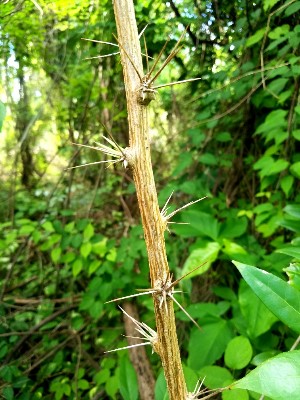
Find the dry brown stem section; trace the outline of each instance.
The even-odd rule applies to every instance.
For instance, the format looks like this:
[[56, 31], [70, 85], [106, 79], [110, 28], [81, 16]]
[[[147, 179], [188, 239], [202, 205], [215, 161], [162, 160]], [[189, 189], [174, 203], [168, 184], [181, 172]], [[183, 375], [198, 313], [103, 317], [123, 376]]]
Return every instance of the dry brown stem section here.
[[[131, 166], [133, 173], [148, 254], [151, 282], [152, 287], [158, 287], [166, 280], [169, 270], [165, 247], [164, 234], [165, 225], [162, 220], [160, 213], [152, 168], [149, 137], [149, 122], [147, 106], [139, 104], [137, 100], [137, 91], [140, 86], [140, 80], [135, 68], [143, 77], [142, 59], [140, 45], [132, 0], [114, 0], [114, 10], [121, 56], [126, 94], [128, 115], [130, 146], [132, 154]], [[158, 352], [161, 359], [168, 388], [170, 400], [186, 400], [187, 392], [181, 362], [176, 330], [175, 320], [172, 301], [167, 297], [167, 307], [159, 305], [159, 297], [155, 293], [153, 297], [157, 332], [159, 340], [159, 347]]]

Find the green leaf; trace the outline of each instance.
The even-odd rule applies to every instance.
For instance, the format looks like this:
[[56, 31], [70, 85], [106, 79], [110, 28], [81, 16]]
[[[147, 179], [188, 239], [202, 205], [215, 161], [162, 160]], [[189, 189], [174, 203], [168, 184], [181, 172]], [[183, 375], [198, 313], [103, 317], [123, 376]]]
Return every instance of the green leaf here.
[[167, 391], [167, 386], [163, 371], [161, 371], [156, 381], [155, 388], [155, 400], [168, 400], [169, 398]]
[[59, 261], [61, 254], [61, 248], [59, 247], [54, 248], [51, 252], [51, 258], [54, 263], [57, 263]]
[[295, 232], [300, 233], [300, 221], [299, 219], [285, 218], [285, 219], [278, 221], [278, 224], [283, 227], [290, 230]]
[[225, 358], [224, 358], [226, 366], [232, 369], [241, 369], [245, 367], [250, 363], [252, 356], [253, 352], [251, 344], [248, 338], [243, 336], [239, 336], [234, 338], [229, 342], [225, 351]]
[[35, 231], [36, 227], [33, 225], [22, 225], [19, 231], [20, 236], [21, 235], [27, 235]]
[[77, 387], [82, 390], [86, 390], [89, 389], [89, 383], [88, 381], [84, 379], [80, 379], [77, 384]]
[[8, 386], [7, 386], [3, 388], [2, 391], [3, 398], [6, 400], [13, 400], [14, 398], [14, 392], [12, 387]]
[[[269, 310], [257, 296], [249, 286], [247, 286], [243, 280], [240, 284], [239, 295], [239, 302], [241, 311], [243, 316], [247, 323], [247, 333], [251, 338], [255, 338], [269, 330], [273, 324], [277, 319], [272, 312], [269, 311]], [[234, 264], [240, 264], [240, 263], [233, 261]]]
[[268, 35], [269, 38], [274, 40], [278, 39], [282, 36], [284, 36], [286, 37], [290, 30], [290, 26], [288, 24], [284, 24], [284, 25], [279, 26], [272, 30]]
[[106, 382], [105, 384], [105, 388], [106, 392], [112, 399], [116, 399], [115, 395], [118, 391], [119, 387], [118, 388], [118, 383], [119, 381], [117, 376], [111, 376]]
[[232, 337], [232, 333], [226, 320], [221, 320], [215, 323], [204, 325], [200, 332], [198, 329], [193, 331], [191, 335], [188, 348], [189, 348], [188, 366], [193, 369], [197, 370], [205, 366], [212, 364], [222, 356], [228, 343]]
[[215, 242], [203, 242], [203, 247], [193, 250], [185, 262], [183, 267], [182, 276], [191, 271], [205, 262], [207, 262], [197, 270], [188, 276], [186, 279], [189, 279], [194, 276], [200, 275], [207, 271], [211, 267], [212, 262], [216, 260], [220, 249], [219, 243]]
[[182, 366], [183, 368], [184, 376], [188, 391], [191, 392], [193, 392], [198, 381], [199, 377], [197, 373], [195, 371], [183, 364]]
[[42, 228], [46, 230], [48, 232], [54, 232], [55, 229], [54, 228], [51, 222], [50, 221], [46, 221], [46, 222], [42, 224]]
[[83, 267], [82, 259], [78, 258], [73, 262], [72, 267], [72, 272], [74, 277], [76, 277], [81, 271]]
[[288, 7], [287, 8], [285, 11], [285, 15], [288, 16], [289, 16], [296, 13], [299, 9], [300, 11], [300, 1], [296, 1], [296, 2], [292, 4]]
[[263, 4], [264, 11], [268, 10], [268, 9], [273, 7], [274, 5], [280, 1], [281, 0], [263, 0], [263, 2], [264, 6]]
[[277, 249], [276, 252], [288, 255], [292, 257], [300, 260], [300, 249], [299, 247], [291, 246], [287, 246], [280, 249]]
[[300, 179], [300, 162], [297, 162], [293, 164], [290, 167], [290, 171], [296, 178]]
[[255, 34], [249, 37], [246, 42], [246, 47], [250, 47], [255, 44], [261, 41], [265, 33], [266, 28], [263, 28], [255, 32]]
[[271, 358], [275, 356], [279, 353], [279, 350], [269, 350], [271, 351], [266, 351], [258, 354], [252, 359], [251, 364], [257, 366], [261, 364]]
[[94, 376], [94, 381], [95, 381], [97, 385], [99, 385], [106, 382], [110, 376], [110, 370], [105, 368], [96, 373], [95, 378]]
[[[289, 165], [289, 162], [285, 160], [281, 159], [277, 159], [279, 160], [274, 161], [270, 164], [269, 165], [264, 167], [260, 172], [260, 177], [262, 178], [266, 176], [269, 176], [280, 173], [281, 172], [286, 169]], [[300, 172], [300, 162], [299, 164], [299, 174]]]
[[296, 140], [300, 141], [300, 129], [297, 129], [292, 131], [292, 135]]
[[249, 395], [247, 391], [248, 390], [240, 389], [234, 389], [230, 390], [227, 390], [223, 392], [222, 393], [222, 400], [249, 400]]
[[294, 177], [288, 175], [281, 178], [280, 183], [281, 188], [283, 191], [286, 197], [288, 197], [290, 193], [294, 183]]
[[188, 223], [200, 233], [204, 236], [208, 237], [216, 241], [218, 238], [221, 225], [213, 216], [207, 213], [202, 212], [195, 210], [190, 210], [183, 212], [182, 221]]
[[300, 302], [300, 292], [278, 277], [267, 272], [254, 267], [236, 262], [234, 262], [240, 272], [245, 280], [254, 292], [269, 309], [275, 315], [283, 322], [298, 333], [300, 333], [300, 310], [299, 306]]
[[83, 232], [83, 239], [84, 237], [85, 241], [88, 241], [94, 234], [94, 230], [93, 226], [89, 223], [85, 228]]
[[296, 350], [281, 354], [261, 364], [256, 368], [250, 372], [247, 376], [236, 382], [231, 386], [234, 388], [238, 388], [250, 390], [269, 397], [274, 400], [298, 400], [300, 391], [300, 350]]
[[88, 271], [89, 275], [90, 275], [96, 271], [97, 271], [99, 267], [101, 264], [102, 263], [98, 260], [93, 260], [89, 265], [89, 269]]
[[287, 114], [286, 110], [279, 109], [273, 111], [269, 113], [264, 122], [256, 129], [256, 133], [269, 132], [271, 132], [271, 130], [286, 126], [286, 122], [285, 118]]
[[218, 160], [213, 154], [209, 153], [205, 153], [201, 155], [200, 155], [198, 159], [199, 162], [205, 165], [217, 165], [218, 161]]
[[204, 383], [207, 388], [211, 389], [215, 389], [225, 387], [229, 385], [229, 384], [233, 382], [233, 377], [231, 373], [225, 368], [217, 366], [204, 366], [199, 372], [199, 379], [204, 379]]
[[87, 258], [90, 253], [92, 249], [92, 244], [89, 242], [85, 242], [87, 243], [83, 243], [80, 248], [80, 254], [83, 256], [81, 257]]
[[123, 357], [120, 362], [119, 385], [120, 391], [123, 399], [126, 400], [137, 400], [138, 398], [138, 387], [136, 374], [134, 369], [127, 357]]
[[102, 257], [104, 256], [107, 250], [107, 238], [105, 238], [100, 241], [92, 244], [92, 252]]
[[222, 238], [230, 239], [233, 238], [238, 237], [242, 235], [246, 232], [247, 226], [247, 218], [245, 217], [240, 217], [238, 218], [234, 218], [228, 219], [223, 223], [221, 225], [219, 236]]
[[220, 132], [222, 133], [218, 133], [215, 137], [216, 140], [222, 142], [228, 142], [232, 140], [231, 134], [228, 132]]
[[232, 242], [229, 240], [223, 239], [223, 245], [222, 252], [227, 255], [232, 259], [242, 262], [249, 262], [253, 261], [253, 257], [247, 253], [247, 251], [241, 246], [236, 243]]

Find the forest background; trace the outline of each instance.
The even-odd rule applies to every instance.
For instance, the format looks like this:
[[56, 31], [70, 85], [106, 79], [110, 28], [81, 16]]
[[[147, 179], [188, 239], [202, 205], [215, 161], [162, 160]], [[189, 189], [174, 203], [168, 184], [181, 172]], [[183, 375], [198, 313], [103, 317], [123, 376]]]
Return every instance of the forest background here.
[[[115, 304], [103, 304], [113, 298], [132, 294], [132, 288], [148, 288], [148, 264], [131, 171], [118, 165], [101, 163], [76, 169], [67, 168], [103, 160], [101, 153], [72, 143], [94, 146], [110, 133], [123, 148], [128, 144], [126, 107], [119, 55], [102, 56], [118, 52], [118, 47], [95, 41], [116, 42], [113, 36], [116, 31], [111, 1], [25, 0], [7, 0], [0, 3], [1, 80], [0, 97], [1, 202], [0, 213], [0, 319], [0, 393], [4, 399], [139, 399], [137, 377], [126, 350], [104, 356], [103, 351], [126, 346], [122, 314]], [[179, 339], [189, 391], [200, 378], [206, 377], [204, 385], [209, 389], [225, 386], [276, 354], [290, 350], [297, 339], [297, 334], [268, 310], [245, 282], [231, 261], [260, 267], [283, 279], [299, 291], [300, 229], [300, 119], [299, 86], [300, 1], [260, 0], [166, 1], [144, 0], [135, 3], [139, 32], [146, 28], [140, 44], [152, 63], [169, 37], [164, 59], [186, 28], [181, 50], [159, 77], [158, 84], [200, 77], [198, 81], [160, 89], [151, 105], [151, 138], [153, 166], [161, 208], [172, 193], [171, 210], [202, 197], [206, 199], [182, 211], [173, 220], [189, 224], [172, 224], [166, 236], [169, 263], [175, 276], [179, 277], [206, 261], [205, 265], [180, 283], [180, 302], [201, 327], [200, 332], [179, 308], [176, 312]], [[145, 362], [151, 361], [155, 400], [165, 399], [166, 388], [158, 357], [147, 348]], [[140, 296], [130, 304], [142, 321], [154, 326], [152, 297]], [[238, 400], [260, 399], [259, 393], [240, 389]], [[219, 398], [230, 399], [224, 392]]]

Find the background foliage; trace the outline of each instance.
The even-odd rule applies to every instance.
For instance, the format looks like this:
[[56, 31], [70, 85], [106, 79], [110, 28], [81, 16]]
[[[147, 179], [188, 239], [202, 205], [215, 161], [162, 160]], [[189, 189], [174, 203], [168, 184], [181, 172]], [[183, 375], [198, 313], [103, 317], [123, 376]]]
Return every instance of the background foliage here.
[[[94, 150], [76, 148], [72, 142], [91, 145], [109, 130], [120, 145], [126, 147], [128, 140], [124, 92], [118, 55], [102, 58], [96, 56], [116, 52], [118, 48], [80, 38], [112, 42], [116, 30], [111, 2], [57, 0], [53, 1], [9, 0], [0, 5], [1, 78], [0, 103], [1, 148], [0, 237], [1, 277], [0, 300], [0, 392], [4, 399], [138, 399], [137, 380], [126, 351], [104, 356], [104, 350], [126, 346], [120, 312], [113, 304], [103, 304], [112, 298], [132, 294], [133, 288], [148, 287], [148, 266], [131, 173], [118, 166], [93, 165], [85, 168], [65, 170], [70, 166], [99, 161], [101, 156]], [[136, 15], [140, 32], [148, 24], [145, 34], [149, 56], [156, 58], [169, 34], [170, 38], [164, 57], [171, 49], [185, 27], [189, 26], [182, 49], [162, 75], [159, 83], [197, 77], [203, 79], [188, 84], [162, 89], [151, 107], [153, 164], [161, 206], [174, 190], [171, 202], [174, 208], [204, 196], [209, 198], [183, 211], [176, 219], [189, 225], [171, 225], [171, 234], [166, 236], [170, 265], [177, 278], [207, 260], [205, 266], [183, 281], [181, 303], [203, 328], [200, 332], [178, 309], [178, 331], [189, 389], [193, 390], [197, 378], [206, 377], [205, 386], [210, 389], [228, 385], [271, 357], [291, 349], [299, 334], [299, 306], [280, 314], [274, 312], [280, 303], [265, 305], [250, 287], [255, 280], [250, 264], [262, 268], [282, 280], [274, 283], [274, 292], [286, 280], [299, 296], [300, 224], [300, 108], [299, 99], [300, 53], [299, 1], [261, 0], [168, 1], [143, 0], [136, 3]], [[222, 399], [260, 399], [260, 392], [241, 383], [238, 389], [222, 393]], [[158, 357], [148, 352], [156, 378], [155, 400], [165, 399], [165, 385]], [[152, 300], [142, 296], [136, 301], [141, 320], [153, 326]], [[235, 261], [247, 284], [231, 261]]]

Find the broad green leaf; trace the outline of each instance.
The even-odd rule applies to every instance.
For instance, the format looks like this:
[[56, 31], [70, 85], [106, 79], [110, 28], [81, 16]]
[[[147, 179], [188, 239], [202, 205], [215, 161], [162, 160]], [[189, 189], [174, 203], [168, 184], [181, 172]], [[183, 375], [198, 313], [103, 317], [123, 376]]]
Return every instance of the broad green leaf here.
[[138, 387], [136, 374], [134, 369], [131, 363], [127, 357], [123, 357], [120, 362], [119, 383], [120, 391], [123, 399], [126, 400], [137, 400], [138, 398]]
[[168, 400], [169, 398], [167, 391], [167, 386], [163, 371], [161, 371], [156, 381], [155, 388], [155, 400]]
[[231, 258], [231, 259], [242, 262], [251, 262], [256, 260], [256, 256], [252, 256], [249, 254], [247, 252], [244, 248], [236, 243], [229, 241], [230, 240], [223, 239], [223, 243], [222, 252]]
[[83, 232], [83, 239], [84, 237], [85, 241], [88, 241], [94, 234], [94, 229], [91, 223], [89, 223], [85, 228]]
[[193, 158], [192, 153], [189, 152], [185, 152], [179, 155], [177, 166], [174, 170], [172, 174], [172, 176], [174, 176], [178, 175], [191, 165], [193, 161]]
[[[242, 281], [240, 284], [239, 295], [239, 302], [242, 314], [247, 323], [247, 333], [251, 338], [255, 338], [269, 330], [273, 324], [277, 319], [272, 312], [269, 311], [269, 310], [245, 282]], [[233, 261], [234, 264], [240, 264], [240, 263]]]
[[282, 109], [278, 109], [273, 111], [269, 113], [264, 122], [256, 129], [256, 133], [269, 132], [273, 129], [277, 129], [281, 127], [285, 127], [287, 122], [286, 122], [285, 118], [287, 114], [287, 111]]
[[27, 235], [35, 231], [36, 227], [33, 225], [22, 225], [19, 231], [20, 236], [21, 235]]
[[246, 42], [246, 46], [249, 47], [250, 47], [255, 44], [261, 41], [265, 33], [266, 28], [263, 28], [255, 32], [255, 34], [249, 37]]
[[54, 248], [51, 252], [51, 258], [54, 263], [57, 263], [59, 261], [61, 254], [61, 248], [59, 247]]
[[210, 214], [195, 210], [189, 210], [182, 213], [182, 222], [188, 223], [200, 233], [204, 236], [208, 237], [216, 241], [218, 238], [221, 225], [214, 217]]
[[87, 258], [90, 253], [92, 249], [92, 244], [89, 242], [85, 242], [87, 243], [83, 243], [80, 248], [80, 254], [83, 256], [81, 257]]
[[189, 367], [195, 370], [198, 370], [204, 366], [211, 365], [222, 356], [228, 343], [232, 337], [232, 332], [226, 320], [221, 320], [218, 322], [202, 326], [202, 330], [194, 330], [191, 335], [188, 348], [189, 348], [189, 354], [187, 363]]
[[300, 179], [300, 161], [299, 161], [295, 163], [290, 166], [290, 171], [296, 178]]
[[233, 382], [233, 377], [229, 370], [225, 368], [217, 366], [204, 366], [199, 372], [199, 379], [204, 379], [204, 383], [207, 388], [211, 389], [215, 389], [225, 387], [229, 385], [229, 384]]
[[296, 2], [292, 4], [288, 7], [287, 8], [285, 11], [285, 15], [288, 16], [289, 16], [296, 13], [299, 9], [300, 11], [300, 1], [296, 1]]
[[76, 277], [81, 271], [83, 267], [82, 259], [78, 258], [73, 262], [72, 267], [72, 272], [74, 277]]
[[228, 132], [220, 132], [222, 133], [219, 133], [215, 136], [215, 140], [222, 142], [227, 142], [232, 140], [231, 134]]
[[264, 11], [265, 11], [271, 8], [277, 3], [281, 0], [263, 0], [263, 5]]
[[276, 250], [276, 252], [284, 254], [289, 255], [292, 257], [300, 260], [300, 247], [291, 246], [287, 246]]
[[290, 26], [287, 24], [285, 24], [277, 27], [268, 34], [268, 36], [269, 38], [274, 40], [278, 39], [282, 36], [287, 36], [290, 30]]
[[245, 367], [250, 363], [252, 356], [253, 352], [251, 344], [248, 338], [243, 336], [239, 336], [232, 339], [228, 344], [225, 351], [225, 356], [224, 358], [226, 366], [232, 369], [241, 369]]
[[294, 183], [294, 177], [290, 175], [287, 175], [282, 178], [281, 177], [280, 184], [281, 188], [283, 191], [286, 197], [288, 197], [290, 193]]
[[205, 153], [201, 155], [200, 155], [198, 159], [198, 160], [201, 164], [208, 165], [217, 165], [218, 161], [218, 160], [213, 154], [209, 153]]
[[102, 257], [104, 256], [107, 250], [107, 238], [105, 238], [100, 241], [92, 244], [92, 252]]
[[223, 223], [221, 225], [219, 236], [228, 239], [238, 237], [242, 235], [246, 232], [247, 226], [247, 218], [245, 217], [240, 217], [238, 218], [234, 218], [228, 219]]
[[260, 170], [268, 166], [274, 162], [274, 159], [270, 156], [262, 156], [258, 161], [253, 164], [253, 169], [256, 170]]
[[294, 287], [299, 291], [300, 291], [300, 263], [298, 262], [296, 263], [292, 263], [287, 267], [282, 270], [288, 275], [289, 279], [289, 284]]
[[94, 303], [95, 299], [93, 294], [89, 292], [86, 292], [83, 296], [81, 301], [79, 309], [82, 310], [88, 310]]
[[3, 388], [2, 391], [3, 398], [6, 400], [13, 400], [14, 398], [14, 391], [12, 387], [11, 386], [7, 386]]
[[109, 377], [105, 384], [105, 388], [106, 392], [112, 399], [116, 399], [115, 395], [118, 391], [119, 389], [118, 385], [119, 381], [118, 377], [114, 375], [114, 376]]
[[274, 400], [298, 400], [300, 397], [300, 350], [296, 350], [285, 353], [282, 353], [275, 357], [266, 361], [253, 370], [245, 377], [233, 384], [231, 388], [238, 388], [250, 390], [269, 397]]
[[222, 393], [222, 400], [249, 400], [249, 395], [247, 390], [241, 389], [233, 389], [231, 390], [227, 390], [223, 392]]
[[193, 392], [194, 389], [198, 381], [199, 377], [197, 373], [195, 371], [183, 364], [182, 366], [183, 368], [184, 375], [187, 388], [189, 392]]
[[276, 316], [289, 327], [299, 333], [300, 333], [300, 292], [278, 277], [267, 272], [254, 267], [236, 262], [234, 262], [245, 280], [256, 294], [270, 310]]
[[[281, 93], [286, 85], [289, 81], [289, 79], [285, 78], [279, 78], [274, 80], [268, 85], [268, 89], [274, 93], [277, 94]], [[288, 136], [288, 132], [283, 132], [283, 138], [287, 138]], [[279, 141], [282, 142], [283, 140]], [[276, 140], [276, 137], [275, 138]]]
[[283, 210], [284, 211], [289, 215], [293, 216], [291, 217], [299, 218], [300, 220], [300, 204], [289, 204], [285, 206]]
[[207, 271], [211, 267], [212, 262], [216, 260], [220, 249], [219, 243], [215, 242], [205, 242], [203, 247], [193, 250], [185, 262], [182, 272], [182, 275], [184, 275], [191, 271], [205, 262], [207, 262], [204, 265], [194, 272], [192, 274], [188, 275], [187, 279], [188, 279], [194, 276], [200, 275]]
[[90, 275], [96, 271], [97, 271], [99, 267], [101, 264], [102, 263], [98, 260], [93, 260], [89, 265], [89, 269], [88, 271], [89, 275]]
[[80, 379], [78, 382], [77, 387], [80, 389], [85, 390], [89, 389], [89, 383], [88, 381], [84, 379]]
[[[266, 177], [264, 176], [269, 176], [280, 173], [281, 172], [286, 169], [289, 165], [289, 162], [285, 160], [281, 159], [280, 159], [273, 161], [269, 166], [265, 166], [259, 173], [261, 178]], [[299, 164], [299, 174], [300, 172], [300, 162]]]
[[44, 229], [48, 232], [54, 232], [54, 228], [51, 222], [50, 221], [46, 221], [46, 222], [42, 224], [43, 229]]
[[95, 301], [92, 305], [92, 306], [88, 311], [92, 318], [96, 319], [97, 320], [101, 315], [103, 308], [103, 302], [101, 301]]
[[66, 225], [65, 226], [64, 228], [65, 232], [71, 233], [74, 229], [75, 225], [75, 222], [73, 221], [71, 222]]
[[292, 219], [294, 218], [285, 218], [285, 219], [278, 221], [278, 224], [283, 227], [290, 230], [295, 232], [300, 233], [300, 221], [298, 218]]
[[110, 376], [110, 370], [105, 368], [104, 368], [97, 372], [93, 379], [97, 384], [98, 385], [99, 385], [106, 382]]
[[252, 359], [251, 364], [257, 366], [261, 364], [271, 358], [275, 356], [279, 353], [280, 353], [279, 350], [269, 350], [271, 351], [266, 351], [258, 354]]
[[300, 141], [300, 129], [297, 129], [292, 131], [292, 135], [296, 140]]

